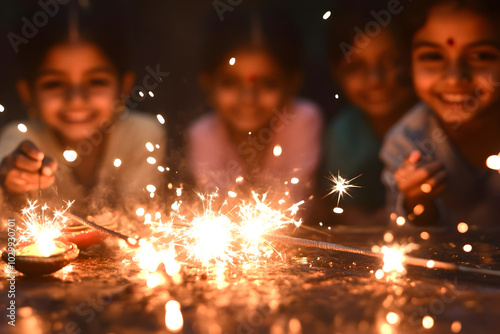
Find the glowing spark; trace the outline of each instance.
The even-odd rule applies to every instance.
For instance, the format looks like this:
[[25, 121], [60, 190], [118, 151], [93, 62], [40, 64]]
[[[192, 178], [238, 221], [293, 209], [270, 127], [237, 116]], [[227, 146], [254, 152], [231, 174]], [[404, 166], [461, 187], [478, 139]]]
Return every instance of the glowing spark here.
[[241, 176], [240, 176], [238, 177], [237, 177], [235, 181], [238, 183], [240, 183], [245, 179]]
[[192, 241], [189, 246], [190, 254], [206, 265], [212, 260], [228, 262], [232, 262], [231, 240], [231, 228], [233, 224], [231, 222], [226, 216], [213, 214], [207, 212], [204, 216], [195, 218], [192, 222], [192, 230], [190, 231], [189, 236]]
[[0, 112], [4, 112], [5, 108], [1, 103], [0, 106]]
[[229, 63], [230, 65], [234, 65], [236, 60], [233, 56], [231, 59], [230, 57]]
[[399, 273], [405, 273], [406, 271], [403, 265], [405, 258], [404, 254], [399, 249], [395, 248], [390, 248], [384, 245], [381, 250], [384, 255], [383, 259], [384, 263], [383, 268], [382, 268], [384, 272], [388, 272], [395, 271]]
[[282, 149], [280, 145], [276, 145], [273, 149], [273, 152], [274, 156], [278, 157], [279, 156], [282, 154]]
[[337, 207], [339, 204], [340, 200], [344, 193], [348, 195], [348, 196], [352, 196], [348, 193], [347, 189], [360, 186], [352, 185], [349, 183], [360, 176], [357, 176], [351, 180], [347, 180], [341, 177], [339, 173], [337, 177], [330, 173], [330, 178], [329, 180], [334, 184], [331, 190], [327, 195], [332, 195], [330, 194], [338, 193]]
[[140, 97], [144, 97], [144, 93], [142, 91], [138, 91], [140, 92], [138, 93]]
[[343, 213], [344, 209], [343, 211], [343, 208], [339, 207], [335, 207], [334, 209], [333, 207], [333, 212], [337, 214], [339, 214]]
[[323, 19], [326, 20], [331, 16], [331, 11], [328, 11], [323, 14]]
[[463, 222], [461, 222], [457, 225], [457, 229], [459, 233], [465, 233], [467, 232], [469, 228], [467, 223]]
[[117, 158], [116, 158], [113, 163], [114, 166], [116, 167], [120, 167], [122, 163], [121, 159]]
[[165, 170], [166, 169], [162, 166], [158, 166], [157, 168], [160, 172], [164, 172]]
[[394, 237], [392, 233], [388, 232], [386, 232], [383, 237], [384, 241], [388, 243], [392, 242], [394, 239]]
[[470, 252], [472, 250], [472, 246], [469, 244], [467, 244], [463, 246], [463, 250], [466, 252]]
[[153, 152], [154, 148], [154, 146], [151, 142], [147, 142], [145, 145], [147, 150], [150, 152]]
[[293, 177], [290, 182], [292, 183], [290, 184], [298, 184], [299, 183], [299, 179], [295, 177]]
[[176, 333], [182, 330], [183, 326], [183, 318], [182, 313], [180, 309], [181, 307], [178, 302], [174, 300], [171, 300], [166, 303], [165, 307], [166, 311], [165, 316], [165, 324], [168, 330], [172, 332]]
[[150, 184], [146, 186], [146, 190], [149, 192], [154, 192], [156, 191], [156, 187], [154, 185]]
[[139, 216], [143, 216], [145, 213], [145, 209], [143, 208], [138, 208], [136, 211], [136, 215]]
[[421, 239], [426, 240], [428, 240], [430, 238], [430, 234], [428, 232], [424, 231], [420, 234]]
[[63, 153], [63, 157], [64, 157], [66, 161], [70, 162], [74, 162], [76, 160], [78, 156], [76, 151], [72, 150], [65, 150]]
[[435, 262], [433, 260], [429, 260], [428, 262], [427, 260], [426, 266], [429, 268], [433, 268], [435, 266]]
[[427, 194], [431, 192], [432, 190], [432, 186], [429, 184], [425, 183], [420, 186], [422, 192]]
[[233, 191], [228, 191], [229, 198], [230, 197], [234, 198], [237, 197], [237, 193]]
[[378, 269], [375, 273], [375, 277], [378, 279], [382, 279], [384, 276], [384, 271], [380, 269]]
[[148, 93], [150, 97], [154, 97], [154, 93], [151, 91], [148, 92]]
[[454, 321], [451, 326], [451, 331], [454, 333], [459, 333], [461, 331], [462, 327], [462, 325], [460, 321]]
[[500, 170], [500, 152], [499, 155], [492, 155], [487, 158], [486, 162], [486, 166], [491, 169], [496, 170]]
[[422, 325], [425, 329], [429, 329], [433, 327], [434, 325], [434, 320], [433, 318], [429, 316], [424, 316], [422, 320]]
[[149, 157], [148, 156], [147, 161], [149, 164], [154, 164], [156, 163], [156, 159], [153, 157]]
[[165, 124], [165, 120], [163, 116], [161, 114], [157, 114], [157, 119], [160, 124]]
[[402, 226], [405, 225], [406, 221], [404, 217], [401, 216], [397, 217], [396, 222], [396, 223], [398, 226]]
[[394, 325], [398, 323], [399, 321], [399, 317], [396, 313], [392, 312], [390, 312], [386, 315], [386, 319], [389, 324]]
[[19, 123], [17, 127], [20, 132], [26, 133], [27, 131], [28, 130], [26, 125], [22, 123]]
[[339, 94], [335, 94], [335, 99], [338, 99], [339, 98]]
[[421, 204], [417, 204], [413, 209], [413, 213], [417, 216], [421, 215], [424, 211], [424, 206]]
[[146, 283], [149, 288], [153, 288], [165, 283], [166, 282], [165, 278], [159, 273], [155, 272], [150, 274], [149, 274], [147, 279], [147, 283]]

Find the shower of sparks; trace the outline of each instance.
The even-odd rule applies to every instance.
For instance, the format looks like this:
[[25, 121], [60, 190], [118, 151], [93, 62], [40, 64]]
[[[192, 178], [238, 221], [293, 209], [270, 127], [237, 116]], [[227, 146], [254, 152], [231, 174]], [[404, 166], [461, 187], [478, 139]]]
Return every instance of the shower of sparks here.
[[[261, 237], [265, 234], [281, 229], [286, 226], [294, 225], [297, 227], [301, 225], [301, 220], [297, 221], [281, 211], [272, 208], [269, 203], [265, 203], [266, 197], [266, 193], [259, 199], [259, 195], [253, 192], [253, 197], [254, 203], [247, 203], [243, 201], [238, 210], [239, 222], [239, 233], [242, 240], [242, 251], [245, 255], [256, 256], [260, 254], [260, 247], [262, 243]], [[293, 217], [298, 210], [298, 206], [304, 203], [303, 201], [293, 205], [288, 210]]]
[[[241, 200], [240, 204], [230, 208], [226, 200], [217, 206], [218, 194], [198, 194], [203, 208], [199, 214], [193, 210], [183, 214], [182, 201], [178, 200], [172, 206], [172, 212], [168, 221], [163, 223], [160, 219], [145, 219], [145, 224], [151, 227], [155, 240], [150, 241], [159, 247], [177, 247], [186, 259], [201, 263], [205, 268], [210, 265], [227, 264], [255, 259], [264, 256], [269, 257], [274, 251], [271, 245], [261, 237], [287, 226], [299, 227], [302, 221], [293, 219], [304, 201], [298, 202], [287, 208], [280, 210], [273, 208], [272, 203], [266, 200], [266, 194], [260, 195], [254, 192], [253, 199], [249, 201]], [[145, 257], [150, 259], [155, 257], [151, 252]], [[145, 215], [142, 210], [138, 213]], [[232, 193], [234, 197], [236, 197], [237, 193]]]
[[69, 209], [73, 202], [68, 202], [66, 208], [59, 210], [55, 210], [51, 219], [44, 212], [49, 208], [45, 205], [41, 207], [42, 215], [38, 215], [37, 210], [38, 206], [36, 201], [33, 202], [28, 202], [29, 206], [22, 210], [22, 219], [24, 226], [19, 228], [20, 234], [19, 239], [19, 243], [28, 242], [32, 242], [39, 253], [43, 256], [48, 256], [56, 250], [55, 238], [56, 239], [62, 235], [61, 229], [64, 228], [67, 218], [63, 214]]
[[[416, 244], [410, 243], [405, 245], [400, 245], [394, 244], [390, 246], [384, 246], [380, 247], [376, 245], [372, 247], [372, 251], [378, 253], [383, 253], [383, 267], [375, 272], [375, 276], [378, 280], [386, 276], [390, 280], [394, 280], [406, 274], [406, 269], [404, 265], [406, 261], [406, 254], [414, 250], [418, 249], [419, 246]], [[435, 265], [435, 264], [427, 262], [427, 267]]]
[[327, 195], [331, 195], [336, 193], [338, 194], [337, 205], [338, 206], [343, 195], [346, 194], [351, 197], [347, 190], [350, 188], [358, 188], [359, 186], [354, 185], [350, 184], [351, 182], [360, 176], [360, 175], [357, 176], [349, 180], [347, 180], [340, 176], [340, 172], [337, 177], [330, 173], [330, 177], [329, 179], [333, 184], [333, 185], [330, 191]]

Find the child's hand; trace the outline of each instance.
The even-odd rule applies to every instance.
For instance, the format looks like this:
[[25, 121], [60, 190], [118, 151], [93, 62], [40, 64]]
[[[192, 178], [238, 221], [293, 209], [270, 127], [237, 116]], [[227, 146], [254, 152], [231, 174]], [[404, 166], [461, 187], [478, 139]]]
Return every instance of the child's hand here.
[[399, 189], [404, 195], [406, 208], [408, 212], [412, 212], [416, 205], [422, 204], [426, 209], [433, 199], [443, 191], [445, 187], [445, 183], [446, 173], [442, 164], [438, 161], [428, 162], [421, 161], [421, 155], [420, 151], [413, 151], [396, 172], [394, 176]]
[[0, 165], [0, 178], [3, 182], [2, 186], [8, 191], [14, 193], [20, 193], [37, 190], [40, 182], [41, 188], [46, 188], [51, 186], [55, 180], [55, 172], [57, 168], [57, 163], [50, 158], [45, 156], [31, 141], [25, 140], [18, 146], [14, 152], [4, 158]]

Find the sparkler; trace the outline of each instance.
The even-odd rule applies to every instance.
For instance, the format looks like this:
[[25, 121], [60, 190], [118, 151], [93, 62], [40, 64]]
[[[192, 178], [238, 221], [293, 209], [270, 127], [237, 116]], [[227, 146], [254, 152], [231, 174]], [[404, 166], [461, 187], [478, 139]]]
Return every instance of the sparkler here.
[[[311, 240], [281, 235], [267, 234], [263, 236], [268, 240], [272, 240], [288, 244], [292, 244], [306, 247], [345, 252], [380, 258], [384, 259], [391, 252], [375, 252], [358, 248], [354, 248], [332, 243]], [[500, 276], [500, 271], [483, 268], [476, 268], [460, 265], [453, 263], [438, 261], [428, 259], [406, 256], [398, 253], [397, 259], [398, 257], [402, 263], [415, 266], [430, 268], [436, 268], [445, 270], [465, 272], [474, 273], [484, 275]], [[394, 254], [388, 256], [392, 259], [394, 259]]]
[[53, 253], [57, 248], [54, 240], [61, 236], [61, 230], [65, 225], [67, 219], [64, 215], [73, 203], [68, 201], [67, 207], [59, 211], [55, 210], [52, 219], [47, 219], [44, 213], [48, 206], [45, 205], [41, 207], [42, 215], [41, 217], [36, 213], [37, 201], [32, 202], [28, 202], [29, 206], [23, 209], [22, 212], [24, 227], [20, 228], [20, 232], [19, 243], [28, 242], [33, 242], [41, 255], [43, 256], [47, 256]]
[[66, 213], [65, 215], [69, 218], [70, 218], [80, 223], [93, 229], [97, 230], [102, 233], [124, 240], [129, 246], [136, 247], [138, 246], [138, 240], [115, 231], [108, 229], [93, 222], [92, 222], [70, 213]]
[[338, 195], [337, 201], [337, 205], [334, 209], [334, 213], [341, 213], [344, 211], [339, 207], [340, 199], [344, 196], [342, 195], [346, 194], [351, 197], [352, 197], [348, 192], [348, 188], [356, 188], [360, 187], [355, 185], [349, 184], [354, 180], [360, 176], [359, 175], [349, 180], [345, 179], [338, 173], [336, 178], [331, 172], [329, 180], [333, 183], [333, 185], [330, 191], [326, 196], [331, 195], [337, 193]]

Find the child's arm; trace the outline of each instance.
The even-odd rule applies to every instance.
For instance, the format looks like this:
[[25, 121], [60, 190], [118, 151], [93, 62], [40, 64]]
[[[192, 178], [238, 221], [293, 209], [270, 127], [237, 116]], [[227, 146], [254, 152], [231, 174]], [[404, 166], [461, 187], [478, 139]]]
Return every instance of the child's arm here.
[[32, 141], [25, 140], [9, 155], [2, 160], [0, 166], [0, 179], [2, 187], [11, 193], [24, 193], [30, 191], [37, 190], [40, 184], [41, 188], [46, 188], [52, 185], [55, 180], [55, 172], [57, 168], [57, 163], [40, 151]]
[[[397, 187], [404, 197], [404, 205], [407, 212], [416, 214], [414, 222], [418, 224], [419, 221], [426, 222], [436, 221], [438, 218], [438, 212], [433, 200], [437, 196], [445, 189], [445, 183], [446, 173], [442, 164], [438, 161], [425, 162], [421, 160], [421, 152], [414, 149], [395, 172], [394, 177]], [[416, 209], [419, 204], [421, 206]]]

